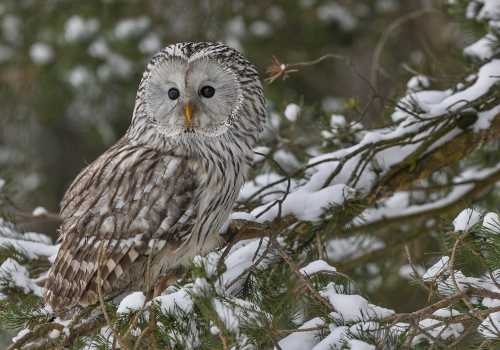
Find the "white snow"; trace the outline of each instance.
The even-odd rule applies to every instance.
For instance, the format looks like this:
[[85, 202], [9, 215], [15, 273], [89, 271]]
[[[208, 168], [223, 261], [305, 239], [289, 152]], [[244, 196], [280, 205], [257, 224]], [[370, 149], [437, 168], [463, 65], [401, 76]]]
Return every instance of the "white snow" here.
[[[467, 288], [467, 284], [478, 285], [482, 282], [479, 278], [469, 277], [465, 276], [460, 270], [455, 270], [454, 275], [457, 286], [459, 291], [463, 291]], [[454, 285], [451, 276], [440, 283], [438, 283], [438, 287], [437, 289], [440, 294], [447, 296], [451, 295], [457, 292], [457, 288]]]
[[[249, 267], [255, 263], [251, 260], [256, 256], [255, 261], [258, 260], [266, 249], [269, 243], [269, 238], [264, 237], [259, 249], [260, 239], [252, 239], [238, 242], [238, 244], [234, 246], [230, 253], [224, 261], [227, 268], [219, 280], [219, 285], [224, 289]], [[245, 281], [246, 276], [243, 276], [240, 280], [233, 284], [231, 288], [226, 291], [229, 295], [239, 290]], [[267, 261], [273, 258], [275, 253], [272, 252], [267, 255], [267, 258], [260, 262], [256, 267], [258, 269], [267, 267]], [[283, 239], [279, 237], [278, 242], [283, 245]], [[256, 255], [257, 248], [259, 248], [258, 252]]]
[[461, 314], [460, 312], [454, 309], [439, 309], [434, 312], [433, 315], [441, 317], [446, 317], [457, 316]]
[[23, 40], [24, 35], [23, 34], [23, 21], [18, 17], [12, 14], [6, 14], [2, 16], [1, 25], [3, 36], [5, 40], [14, 45], [19, 45]]
[[45, 43], [37, 42], [32, 44], [29, 51], [30, 57], [35, 64], [41, 65], [45, 65], [53, 61], [55, 53], [52, 47]]
[[272, 33], [272, 26], [268, 23], [265, 21], [261, 20], [257, 20], [257, 21], [252, 22], [249, 27], [250, 32], [255, 35], [257, 36], [264, 37], [269, 37]]
[[335, 272], [337, 271], [335, 267], [330, 266], [326, 261], [322, 260], [317, 260], [310, 263], [305, 267], [300, 269], [299, 271], [303, 274], [310, 275], [312, 275], [321, 271], [326, 271]]
[[364, 210], [361, 216], [365, 221], [355, 221], [354, 225], [362, 225], [371, 222], [378, 222], [390, 218], [407, 217], [405, 216], [414, 215], [451, 204], [462, 198], [464, 194], [474, 188], [474, 184], [464, 184], [462, 185], [455, 185], [447, 196], [433, 201], [427, 201], [426, 203], [418, 205], [416, 204], [411, 204], [410, 197], [410, 193], [405, 191], [397, 192], [391, 197], [383, 199], [378, 208], [369, 208]]
[[338, 128], [347, 126], [348, 124], [344, 116], [342, 115], [340, 115], [332, 114], [330, 118], [330, 127], [339, 129]]
[[150, 55], [155, 53], [159, 51], [162, 47], [161, 38], [157, 33], [153, 32], [149, 33], [143, 38], [141, 40], [138, 44], [138, 49], [141, 53]]
[[53, 243], [52, 239], [48, 236], [44, 234], [32, 232], [26, 232], [22, 234], [20, 234], [20, 239], [28, 241], [30, 241], [42, 243], [48, 245], [53, 245]]
[[357, 20], [350, 12], [347, 8], [333, 1], [329, 1], [319, 6], [316, 11], [317, 16], [321, 21], [328, 22], [332, 21], [337, 22], [341, 30], [348, 32], [354, 30], [357, 25]]
[[311, 349], [314, 350], [323, 350], [342, 349], [343, 346], [347, 337], [348, 327], [344, 326], [335, 327], [334, 325], [330, 325], [330, 329], [331, 333], [328, 335], [320, 342]]
[[335, 135], [332, 133], [328, 131], [324, 130], [322, 130], [321, 133], [322, 137], [326, 139], [332, 139]]
[[292, 152], [287, 151], [283, 149], [278, 149], [280, 150], [275, 151], [273, 155], [274, 160], [288, 173], [292, 172], [301, 168], [303, 164], [300, 162], [298, 160]]
[[87, 40], [93, 36], [98, 32], [100, 28], [100, 24], [99, 20], [95, 18], [85, 19], [78, 15], [74, 15], [67, 20], [65, 24], [65, 28], [64, 37], [67, 42], [71, 43], [75, 43]]
[[[398, 275], [403, 278], [409, 280], [413, 280], [415, 279], [413, 270], [411, 266], [412, 265], [406, 264], [400, 267], [398, 271]], [[416, 271], [419, 276], [423, 276], [426, 272], [425, 268], [419, 265], [414, 265], [414, 267]]]
[[390, 316], [394, 314], [394, 311], [371, 304], [360, 295], [346, 295], [337, 293], [334, 283], [330, 282], [324, 289], [319, 292], [319, 294], [327, 299], [342, 317], [345, 322], [362, 321], [364, 317], [377, 318], [382, 318]]
[[[333, 205], [338, 206], [343, 204], [345, 200], [353, 198], [355, 194], [355, 190], [348, 186], [341, 184], [331, 186], [317, 190], [318, 181], [311, 181], [295, 192], [288, 195], [282, 204], [282, 216], [293, 215], [300, 220], [313, 222], [318, 220], [324, 209]], [[257, 218], [257, 222], [263, 222], [267, 220], [273, 220], [278, 214], [279, 207], [277, 203], [261, 216]], [[250, 214], [257, 216], [273, 204], [266, 204], [253, 210]], [[322, 177], [327, 174], [316, 173]]]
[[0, 191], [2, 188], [6, 183], [6, 181], [5, 180], [0, 178]]
[[0, 267], [0, 277], [4, 278], [8, 281], [10, 286], [14, 287], [18, 287], [22, 289], [25, 294], [29, 294], [31, 292], [38, 296], [42, 296], [43, 292], [43, 288], [37, 285], [33, 280], [29, 278], [29, 273], [25, 267], [21, 265], [15, 260], [11, 258], [7, 258]]
[[[184, 288], [179, 290], [168, 295], [164, 295], [154, 298], [153, 302], [158, 302], [161, 310], [165, 313], [171, 314], [178, 315], [177, 310], [180, 309], [183, 313], [188, 313], [192, 311], [194, 304], [193, 300], [190, 297]], [[148, 302], [148, 306], [149, 304], [152, 302]], [[181, 315], [178, 316], [181, 317]]]
[[71, 70], [68, 77], [68, 81], [73, 87], [78, 88], [79, 88], [87, 84], [91, 81], [92, 77], [92, 75], [86, 67], [82, 66], [78, 66]]
[[475, 17], [476, 20], [479, 21], [491, 19], [495, 20], [499, 20], [500, 18], [500, 3], [496, 0], [475, 0], [479, 3], [483, 5], [480, 8], [479, 12]]
[[55, 329], [54, 329], [49, 333], [49, 337], [53, 339], [55, 339], [59, 337], [61, 333], [59, 330]]
[[[464, 326], [460, 323], [452, 324], [448, 326], [443, 325], [432, 328], [427, 330], [432, 337], [437, 337], [441, 332], [440, 339], [446, 339], [452, 336], [456, 339], [462, 334], [464, 330]], [[426, 329], [427, 327], [431, 327], [441, 322], [439, 320], [431, 319], [426, 319], [419, 322], [419, 327]], [[426, 336], [420, 333], [414, 340], [416, 343], [420, 341], [420, 339], [426, 338]], [[447, 316], [439, 315], [437, 316], [448, 317], [450, 316], [449, 310]], [[441, 333], [444, 327], [448, 327], [448, 328]]]
[[[493, 87], [499, 80], [500, 60], [493, 59], [468, 78], [469, 86], [462, 85], [458, 90], [429, 91], [430, 81], [424, 76], [414, 76], [407, 84], [408, 93], [401, 101], [392, 118], [400, 124], [390, 128], [360, 131], [361, 125], [351, 125], [358, 144], [310, 159], [305, 178], [291, 181], [290, 192], [282, 204], [281, 215], [293, 215], [304, 221], [317, 222], [328, 207], [341, 205], [357, 193], [368, 191], [376, 176], [384, 175], [392, 165], [405, 159], [420, 145], [425, 133], [414, 136], [429, 118], [442, 117], [464, 106], [465, 101], [472, 101]], [[280, 340], [279, 345], [284, 349], [308, 349], [319, 350], [349, 348], [356, 350], [373, 350], [375, 346], [359, 340], [349, 339], [348, 333], [355, 330], [376, 331], [376, 322], [364, 322], [367, 318], [381, 318], [393, 315], [393, 311], [371, 304], [360, 295], [345, 295], [341, 287], [332, 282], [319, 292], [339, 311], [330, 315], [349, 325], [337, 327], [331, 324], [320, 332], [331, 332], [320, 342], [319, 331], [293, 333]], [[203, 278], [197, 278], [194, 284], [169, 288], [166, 294], [154, 299], [163, 311], [182, 318], [182, 314], [193, 312], [194, 303], [190, 293], [217, 292], [235, 303], [250, 308], [258, 308], [249, 302], [232, 297], [245, 280], [245, 276], [226, 291], [225, 287], [250, 266], [254, 257], [259, 258], [268, 245], [268, 238], [241, 241], [233, 246], [225, 261], [226, 271], [214, 285]], [[381, 200], [378, 207], [365, 210], [362, 215], [368, 223], [417, 214], [455, 202], [473, 188], [473, 184], [458, 184], [458, 182], [481, 178], [499, 169], [495, 167], [479, 170], [471, 167], [453, 180], [454, 187], [446, 196], [417, 205], [413, 204], [407, 191], [396, 192], [393, 197]], [[103, 37], [98, 37], [88, 47], [88, 54], [104, 61], [95, 72], [79, 66], [67, 76], [73, 87], [92, 87], [96, 77], [106, 80], [114, 74], [125, 79], [132, 77], [134, 68], [131, 62], [109, 49]], [[385, 246], [384, 240], [369, 236], [358, 235], [351, 237], [325, 241], [325, 254], [331, 262], [344, 261]], [[117, 39], [124, 40], [132, 38], [140, 39], [137, 48], [142, 54], [149, 55], [161, 48], [161, 37], [148, 29], [152, 26], [148, 17], [126, 19], [118, 23], [114, 32]], [[260, 222], [276, 218], [280, 207], [275, 200], [282, 199], [288, 182], [282, 181], [255, 197], [262, 204], [250, 213], [233, 213], [219, 232], [225, 232], [230, 221], [238, 218]], [[25, 251], [28, 256], [47, 255], [52, 262], [58, 249], [46, 236], [34, 233], [18, 234], [11, 228], [2, 228], [2, 233], [7, 232], [7, 236], [0, 238], [0, 245], [10, 244]], [[345, 161], [346, 157], [366, 146], [371, 147], [378, 142], [405, 135], [416, 144], [389, 148], [377, 154], [374, 159], [380, 167], [380, 173], [374, 174], [372, 165], [368, 164], [354, 184], [351, 178], [365, 152]], [[66, 23], [64, 37], [67, 42], [74, 43], [92, 39], [100, 29], [99, 20], [73, 16]], [[347, 9], [333, 1], [323, 1], [316, 15], [321, 21], [336, 21], [343, 30], [353, 30], [358, 22]], [[213, 306], [226, 328], [239, 333], [242, 313], [241, 309], [218, 298], [213, 298]], [[0, 272], [13, 275], [13, 284], [29, 292], [36, 281], [29, 278], [28, 270], [12, 259], [8, 259], [0, 267]], [[267, 185], [283, 178], [283, 174], [267, 172], [246, 183], [242, 189], [239, 199], [244, 200]], [[238, 16], [228, 24], [227, 44], [238, 46], [246, 30], [243, 18]], [[465, 53], [478, 55], [482, 60], [494, 57], [489, 44], [493, 37], [489, 34], [465, 49]], [[467, 208], [454, 221], [455, 231], [468, 230], [481, 219], [481, 213]], [[146, 297], [140, 292], [136, 292], [122, 299], [118, 308], [119, 313], [140, 310]], [[492, 20], [500, 16], [500, 6], [493, 1], [479, 0], [484, 6], [470, 18]], [[194, 263], [198, 266], [204, 265], [208, 276], [214, 275], [222, 252], [214, 252], [205, 257], [195, 256]], [[419, 275], [428, 281], [449, 266], [450, 258], [445, 256], [426, 271], [420, 266], [415, 266]], [[473, 283], [493, 290], [489, 276], [478, 278], [468, 277], [458, 270], [454, 272], [461, 291], [466, 287], [459, 282]], [[330, 127], [323, 131], [324, 137], [334, 139], [338, 129], [350, 125], [343, 116], [333, 114], [330, 120]], [[478, 120], [473, 127], [474, 131], [488, 128], [492, 120], [500, 111], [499, 106], [478, 114]], [[336, 269], [323, 260], [316, 260], [301, 268], [301, 273], [311, 275], [323, 271], [335, 272]], [[491, 315], [482, 323], [480, 332], [486, 337], [492, 337], [494, 326], [500, 329], [500, 312]], [[247, 27], [254, 35], [265, 36], [272, 33], [273, 28], [267, 21], [256, 19]], [[35, 43], [30, 50], [31, 59], [38, 64], [45, 64], [54, 60], [54, 51], [50, 60], [46, 50]], [[281, 163], [294, 167], [304, 166], [290, 152], [282, 150], [272, 155]], [[499, 216], [495, 212], [484, 215], [482, 226], [496, 233], [500, 232]], [[436, 289], [445, 296], [455, 292], [447, 271], [437, 282]], [[301, 113], [301, 107], [292, 103], [285, 108], [284, 115], [290, 122], [295, 122]], [[463, 332], [463, 326], [457, 323], [441, 334], [441, 338], [456, 337]], [[172, 339], [183, 339], [183, 344], [193, 345], [197, 341], [175, 330], [167, 330]], [[279, 9], [269, 11], [268, 20], [278, 27], [285, 13]], [[463, 131], [457, 127], [428, 148], [432, 150]], [[404, 111], [404, 106], [416, 102], [422, 111], [418, 119]], [[302, 319], [300, 328], [307, 328], [325, 324], [319, 317], [308, 321]], [[278, 254], [273, 250], [256, 268], [265, 268]], [[443, 317], [460, 315], [456, 310], [437, 310], [433, 315]], [[270, 122], [275, 128], [279, 127], [282, 116], [270, 111]], [[399, 276], [409, 279], [412, 269], [408, 264], [399, 268]], [[376, 281], [381, 271], [374, 265], [365, 265]], [[485, 307], [498, 306], [497, 301], [485, 298], [481, 301]], [[421, 328], [436, 325], [437, 320], [426, 319], [420, 323]], [[193, 320], [179, 320], [196, 333]], [[34, 217], [48, 213], [42, 207], [33, 211]], [[329, 178], [342, 161], [343, 168], [335, 177]], [[268, 147], [254, 149], [267, 155], [270, 151]], [[385, 6], [392, 1], [377, 1], [375, 6]], [[396, 331], [403, 332], [409, 325], [400, 324]], [[437, 336], [443, 326], [431, 330], [431, 334]], [[275, 204], [269, 211], [257, 218], [270, 204]], [[220, 330], [213, 324], [211, 329], [216, 335]], [[48, 336], [55, 337], [61, 335], [54, 330]], [[254, 161], [261, 161], [264, 157], [256, 155]], [[1, 22], [4, 27], [7, 19], [4, 15]], [[358, 219], [353, 225], [363, 225]], [[6, 182], [0, 179], [0, 188]], [[101, 213], [109, 209], [102, 206]], [[415, 341], [425, 338], [419, 335]]]
[[[444, 256], [430, 268], [427, 271], [424, 275], [423, 278], [425, 280], [430, 279], [428, 280], [432, 279], [442, 271], [445, 269], [449, 267], [450, 259], [448, 256]], [[446, 274], [450, 274], [447, 272], [443, 273]]]
[[330, 261], [338, 263], [357, 258], [358, 257], [369, 252], [380, 249], [385, 247], [385, 243], [381, 240], [375, 237], [368, 235], [357, 235], [343, 238], [334, 238], [327, 241], [325, 245], [325, 251]]
[[496, 213], [490, 212], [485, 215], [483, 221], [483, 228], [487, 229], [489, 232], [498, 234], [499, 232], [500, 234], [500, 218], [498, 214]]
[[146, 30], [150, 27], [151, 20], [148, 16], [142, 16], [138, 18], [131, 18], [120, 20], [117, 24], [115, 28], [115, 34], [118, 39], [123, 40], [135, 37], [142, 34]]
[[470, 230], [480, 219], [482, 215], [478, 212], [472, 209], [465, 209], [454, 219], [453, 223], [455, 232], [462, 231]]
[[463, 49], [464, 54], [478, 57], [482, 60], [490, 59], [493, 55], [492, 47], [497, 40], [493, 34], [488, 33], [482, 38], [472, 44], [468, 46]]
[[423, 90], [429, 88], [430, 84], [430, 83], [429, 79], [425, 76], [421, 75], [418, 75], [413, 77], [408, 81], [407, 86], [407, 92], [415, 92]]
[[250, 221], [255, 221], [255, 216], [245, 212], [235, 212], [230, 215], [226, 221], [221, 227], [219, 230], [219, 233], [222, 234], [227, 232], [229, 224], [232, 220], [241, 219], [247, 220]]
[[[309, 331], [307, 332], [299, 332], [293, 333], [278, 342], [280, 348], [290, 350], [302, 350], [311, 348], [319, 342], [319, 338], [317, 336], [317, 332], [313, 331]], [[299, 329], [312, 328], [324, 325], [325, 323], [321, 318], [317, 317], [304, 323]]]
[[[282, 178], [282, 176], [272, 172], [267, 173], [258, 175], [252, 180], [246, 182], [243, 186], [240, 192], [239, 200], [244, 200], [248, 198], [263, 187]], [[282, 197], [282, 195], [276, 193], [272, 193], [268, 195], [265, 195], [267, 192], [286, 191], [287, 186], [286, 182], [283, 182], [271, 187], [266, 191], [260, 194], [263, 198], [262, 202], [265, 203]], [[292, 184], [296, 183], [292, 180]]]
[[114, 54], [110, 54], [107, 60], [107, 65], [110, 69], [110, 72], [120, 78], [127, 80], [132, 77], [134, 72], [133, 63], [129, 60], [116, 53], [112, 53]]
[[[243, 317], [243, 309], [237, 306], [239, 305], [247, 309], [259, 310], [256, 306], [249, 302], [244, 300], [228, 296], [232, 303], [228, 303], [217, 298], [212, 298], [212, 305], [219, 318], [224, 324], [225, 328], [239, 335], [240, 333], [240, 318]], [[211, 286], [205, 278], [196, 278], [192, 290], [192, 294], [203, 296], [210, 292]], [[258, 325], [262, 323], [250, 312], [250, 322], [254, 322]]]
[[12, 342], [14, 343], [20, 339], [27, 334], [31, 332], [30, 331], [27, 327], [26, 329], [24, 329], [20, 332], [14, 337], [12, 338]]
[[[491, 313], [481, 324], [478, 328], [479, 333], [485, 337], [490, 338], [498, 338], [500, 335], [500, 312], [494, 312], [496, 313]], [[497, 306], [499, 305], [494, 305]]]
[[270, 152], [270, 148], [265, 146], [258, 146], [253, 149], [254, 155], [254, 163], [257, 162], [261, 161], [267, 158], [259, 154], [254, 153], [257, 152], [268, 155], [267, 154]]
[[143, 292], [133, 292], [133, 293], [125, 297], [120, 303], [117, 310], [117, 313], [128, 313], [135, 312], [140, 310], [144, 304], [146, 298]]
[[486, 130], [490, 127], [492, 119], [493, 120], [499, 113], [500, 115], [500, 106], [498, 105], [489, 110], [478, 112], [478, 119], [474, 125], [473, 128], [475, 132], [479, 131], [480, 130]]
[[40, 216], [48, 214], [48, 211], [43, 207], [39, 206], [35, 208], [32, 213], [33, 216]]
[[470, 86], [464, 90], [455, 93], [446, 98], [440, 103], [433, 106], [430, 112], [431, 116], [439, 116], [460, 109], [468, 101], [472, 101], [484, 95], [500, 78], [497, 73], [500, 69], [500, 60], [494, 58], [492, 61], [483, 65], [479, 70], [477, 80]]
[[375, 350], [377, 346], [369, 344], [363, 341], [355, 339], [351, 339], [347, 341], [347, 343], [350, 347], [350, 350]]
[[102, 37], [98, 37], [88, 46], [87, 51], [90, 56], [96, 58], [106, 59], [110, 54], [110, 50], [104, 38]]
[[296, 121], [301, 112], [301, 107], [293, 103], [291, 103], [286, 106], [284, 113], [285, 116], [289, 121], [294, 122]]
[[38, 242], [26, 241], [23, 236], [18, 234], [14, 237], [0, 237], [0, 247], [10, 245], [26, 254], [29, 258], [34, 259], [41, 255], [49, 257], [57, 253], [60, 245], [55, 245]]

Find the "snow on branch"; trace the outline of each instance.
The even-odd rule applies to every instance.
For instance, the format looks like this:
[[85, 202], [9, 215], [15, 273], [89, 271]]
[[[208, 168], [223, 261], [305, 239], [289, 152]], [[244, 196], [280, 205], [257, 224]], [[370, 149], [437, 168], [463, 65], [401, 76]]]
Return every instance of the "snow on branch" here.
[[[258, 148], [256, 162], [261, 166], [244, 186], [238, 207], [220, 232], [224, 242], [218, 251], [194, 258], [190, 271], [174, 271], [177, 285], [170, 286], [162, 296], [139, 292], [114, 296], [86, 308], [76, 306], [63, 317], [38, 304], [43, 283], [58, 248], [43, 235], [19, 232], [10, 222], [0, 220], [0, 322], [18, 333], [9, 349], [47, 349], [79, 347], [137, 349], [141, 347], [201, 349], [213, 347], [228, 349], [274, 348], [278, 349], [409, 349], [435, 346], [453, 348], [476, 330], [485, 346], [500, 340], [500, 257], [499, 215], [476, 208], [464, 211], [444, 230], [445, 254], [421, 275], [409, 256], [410, 275], [431, 297], [430, 305], [409, 313], [400, 313], [372, 304], [354, 279], [343, 272], [391, 250], [403, 248], [408, 241], [435, 231], [440, 224], [427, 219], [452, 208], [459, 200], [474, 199], [500, 179], [500, 167], [481, 168], [465, 161], [466, 157], [500, 137], [500, 61], [493, 46], [487, 51], [484, 41], [498, 41], [493, 28], [500, 19], [500, 6], [493, 1], [471, 1], [468, 5], [482, 3], [481, 11], [467, 7], [469, 19], [489, 22], [488, 34], [464, 51], [479, 57], [478, 71], [468, 75], [459, 83], [444, 91], [428, 90], [429, 82], [420, 76], [409, 81], [405, 95], [397, 101], [385, 101], [393, 105], [392, 123], [368, 131], [336, 114], [325, 129], [317, 132], [330, 141], [344, 129], [349, 131], [349, 143], [341, 147], [321, 148], [303, 164], [283, 150], [274, 150], [268, 145]], [[419, 219], [411, 234], [391, 240], [369, 234], [372, 230], [410, 220]], [[328, 58], [340, 58], [332, 53], [312, 62], [283, 64], [276, 58], [270, 70], [270, 82]], [[57, 220], [57, 216], [39, 209], [29, 214], [17, 213], [11, 217], [19, 222], [42, 219]], [[284, 119], [293, 124], [299, 123], [304, 107], [291, 103], [284, 111]], [[459, 170], [442, 184], [435, 184], [430, 177], [455, 164]], [[474, 261], [481, 269], [480, 274], [458, 269]], [[429, 192], [433, 195], [418, 203], [414, 195]], [[282, 165], [278, 158], [289, 160], [291, 170]], [[294, 144], [279, 135], [275, 135], [280, 142]]]

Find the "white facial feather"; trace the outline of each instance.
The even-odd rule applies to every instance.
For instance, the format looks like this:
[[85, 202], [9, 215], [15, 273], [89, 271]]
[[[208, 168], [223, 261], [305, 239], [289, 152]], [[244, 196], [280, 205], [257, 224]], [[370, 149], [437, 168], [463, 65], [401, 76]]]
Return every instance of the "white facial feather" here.
[[[184, 133], [193, 133], [209, 137], [218, 136], [226, 132], [233, 117], [237, 114], [240, 104], [241, 88], [231, 72], [217, 61], [206, 57], [202, 57], [195, 60], [184, 60], [180, 58], [160, 61], [152, 70], [146, 84], [146, 102], [148, 115], [157, 126], [159, 131], [170, 137], [180, 135]], [[201, 89], [207, 86], [211, 87], [216, 91], [212, 97], [204, 97], [201, 93]], [[168, 94], [170, 89], [177, 89], [179, 97], [175, 99], [171, 99]], [[192, 112], [191, 120], [187, 120], [186, 111], [188, 105]]]

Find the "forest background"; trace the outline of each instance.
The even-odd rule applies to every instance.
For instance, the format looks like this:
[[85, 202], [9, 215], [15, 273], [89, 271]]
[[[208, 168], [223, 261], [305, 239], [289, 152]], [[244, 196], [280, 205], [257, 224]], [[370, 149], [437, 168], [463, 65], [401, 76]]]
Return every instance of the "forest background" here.
[[[256, 163], [235, 211], [253, 213], [261, 205], [278, 201], [297, 189], [314, 174], [301, 172], [317, 157], [365, 143], [370, 132], [382, 134], [397, 130], [406, 117], [430, 113], [432, 105], [445, 100], [436, 93], [420, 100], [410, 95], [424, 90], [454, 93], [474, 84], [482, 67], [498, 58], [499, 5], [492, 1], [371, 0], [201, 1], [112, 0], [66, 1], [1, 0], [0, 9], [0, 204], [4, 218], [2, 235], [8, 238], [12, 231], [28, 240], [53, 244], [38, 233], [57, 239], [59, 201], [76, 175], [122, 136], [130, 123], [136, 90], [147, 62], [159, 49], [172, 43], [188, 41], [218, 41], [237, 49], [259, 69], [268, 106], [268, 126], [257, 149]], [[442, 166], [428, 165], [428, 174], [415, 176], [404, 187], [374, 194], [370, 202], [344, 203], [343, 210], [328, 208], [320, 215], [300, 218], [304, 232], [314, 233], [310, 241], [300, 237], [301, 251], [295, 252], [299, 268], [319, 258], [349, 277], [370, 303], [403, 315], [428, 306], [431, 292], [414, 283], [431, 267], [445, 255], [450, 255], [454, 246], [445, 237], [448, 231], [467, 232], [487, 214], [499, 208], [497, 130], [492, 131], [470, 150], [449, 153]], [[363, 178], [363, 171], [383, 176], [393, 164], [376, 164], [373, 154], [357, 159], [362, 169], [345, 183], [356, 191], [356, 199], [381, 177]], [[476, 112], [494, 110], [500, 102], [491, 84], [472, 113], [467, 107], [456, 112], [457, 129], [478, 131]], [[451, 324], [436, 336], [444, 343], [423, 337], [425, 345], [438, 347], [459, 338], [463, 331]], [[255, 196], [251, 196], [285, 175], [296, 174], [297, 181], [288, 186], [273, 186]], [[427, 153], [423, 152], [416, 158], [399, 160], [409, 175], [423, 166], [417, 162]], [[464, 254], [462, 264], [478, 275], [489, 269]], [[15, 260], [32, 268], [27, 270], [32, 281], [40, 277], [28, 250], [27, 261]], [[460, 341], [492, 341], [480, 332], [468, 334]], [[17, 301], [14, 291], [11, 280], [2, 291], [6, 299]], [[265, 348], [284, 337], [275, 332], [274, 339], [253, 339]], [[5, 246], [0, 265], [15, 256], [10, 249], [16, 245]], [[377, 347], [381, 341], [350, 334], [348, 339], [361, 339]], [[4, 329], [2, 341], [6, 347], [15, 333]], [[444, 148], [451, 134], [429, 149]], [[476, 186], [458, 193], [456, 183]], [[333, 222], [332, 215], [345, 215], [347, 222]], [[306, 311], [303, 321], [287, 320], [297, 327], [307, 321]], [[315, 281], [317, 290], [327, 287], [326, 281]], [[242, 340], [228, 330], [226, 338]], [[456, 331], [443, 339], [445, 329]], [[290, 227], [282, 224], [277, 235]], [[478, 318], [474, 330], [485, 321]], [[345, 337], [344, 345], [354, 348]], [[462, 216], [452, 224], [459, 212]], [[399, 210], [401, 215], [390, 215]]]

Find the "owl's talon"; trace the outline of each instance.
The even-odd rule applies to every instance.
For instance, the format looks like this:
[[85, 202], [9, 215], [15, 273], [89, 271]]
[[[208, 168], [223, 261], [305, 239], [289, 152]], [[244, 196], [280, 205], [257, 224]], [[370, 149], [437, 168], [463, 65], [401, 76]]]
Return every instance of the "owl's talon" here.
[[153, 298], [155, 298], [161, 295], [164, 290], [170, 285], [169, 281], [177, 276], [178, 269], [173, 269], [162, 275], [157, 281], [154, 286], [154, 289]]

